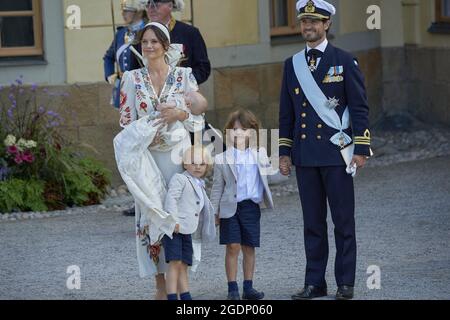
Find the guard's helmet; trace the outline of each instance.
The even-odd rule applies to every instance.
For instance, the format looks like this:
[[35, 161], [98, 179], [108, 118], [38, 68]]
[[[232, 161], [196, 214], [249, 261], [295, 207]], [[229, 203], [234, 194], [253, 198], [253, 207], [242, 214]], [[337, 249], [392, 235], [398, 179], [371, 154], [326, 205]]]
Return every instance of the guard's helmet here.
[[121, 9], [123, 10], [130, 11], [134, 11], [136, 12], [141, 11], [145, 11], [148, 0], [121, 0]]

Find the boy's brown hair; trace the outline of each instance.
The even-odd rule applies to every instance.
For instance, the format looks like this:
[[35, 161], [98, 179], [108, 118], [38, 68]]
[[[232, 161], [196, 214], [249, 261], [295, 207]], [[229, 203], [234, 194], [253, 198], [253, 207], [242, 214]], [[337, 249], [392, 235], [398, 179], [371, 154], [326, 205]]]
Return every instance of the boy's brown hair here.
[[233, 141], [229, 141], [229, 136], [227, 133], [228, 130], [233, 130], [236, 121], [239, 121], [241, 125], [244, 129], [253, 129], [256, 137], [251, 137], [254, 138], [249, 141], [252, 142], [257, 142], [255, 147], [259, 146], [259, 131], [261, 127], [260, 122], [254, 113], [249, 110], [245, 109], [240, 109], [231, 113], [229, 116], [226, 124], [224, 128], [224, 136], [226, 140], [227, 145]]

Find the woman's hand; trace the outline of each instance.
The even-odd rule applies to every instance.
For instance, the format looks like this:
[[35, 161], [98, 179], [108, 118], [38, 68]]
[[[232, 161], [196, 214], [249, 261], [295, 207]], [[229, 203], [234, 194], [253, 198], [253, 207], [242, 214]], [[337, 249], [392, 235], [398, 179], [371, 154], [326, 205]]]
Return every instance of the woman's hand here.
[[176, 224], [174, 229], [174, 233], [177, 234], [179, 233], [180, 225], [178, 224]]
[[150, 147], [153, 147], [159, 145], [161, 142], [161, 134], [159, 130], [158, 130], [151, 144], [150, 143]]
[[160, 111], [161, 113], [159, 117], [160, 120], [155, 123], [155, 126], [161, 123], [170, 124], [171, 124], [177, 121], [184, 122], [189, 116], [190, 115], [186, 112], [181, 110], [174, 107], [166, 107]]

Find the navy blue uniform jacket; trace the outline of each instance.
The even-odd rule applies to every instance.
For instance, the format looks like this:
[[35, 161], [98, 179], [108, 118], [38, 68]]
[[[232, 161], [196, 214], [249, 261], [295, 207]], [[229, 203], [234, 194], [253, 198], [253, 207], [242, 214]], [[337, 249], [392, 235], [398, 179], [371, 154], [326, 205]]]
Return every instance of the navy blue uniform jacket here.
[[[315, 167], [330, 166], [340, 166], [345, 164], [340, 153], [340, 147], [333, 144], [328, 140], [339, 131], [326, 125], [317, 114], [306, 98], [295, 74], [291, 57], [285, 61], [280, 101], [279, 125], [280, 129], [279, 151], [281, 156], [290, 156], [295, 166]], [[317, 69], [313, 74], [316, 81], [327, 98], [335, 98], [339, 100], [339, 105], [336, 109], [341, 119], [346, 106], [348, 106], [351, 119], [351, 127], [345, 131], [353, 140], [355, 144], [355, 155], [370, 156], [369, 110], [364, 82], [364, 78], [356, 60], [353, 55], [335, 47], [329, 43], [320, 61]], [[331, 82], [327, 75], [331, 76]]]

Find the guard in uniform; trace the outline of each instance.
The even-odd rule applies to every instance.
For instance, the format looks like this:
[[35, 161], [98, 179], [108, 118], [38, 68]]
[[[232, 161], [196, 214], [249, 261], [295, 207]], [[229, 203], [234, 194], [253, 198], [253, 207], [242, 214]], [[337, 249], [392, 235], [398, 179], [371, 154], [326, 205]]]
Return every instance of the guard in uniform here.
[[[114, 40], [104, 56], [104, 70], [105, 80], [114, 86], [111, 103], [118, 110], [120, 103], [120, 80], [122, 73], [131, 69], [131, 59], [134, 55], [130, 49], [130, 45], [134, 42], [138, 32], [143, 29], [146, 23], [146, 15], [145, 11], [147, 0], [121, 0], [121, 9], [124, 20], [127, 25], [126, 27], [118, 27]], [[116, 64], [118, 69], [116, 71]]]
[[[370, 136], [368, 115], [369, 111], [363, 76], [353, 55], [331, 45], [326, 38], [331, 24], [331, 16], [335, 14], [334, 6], [323, 0], [299, 0], [297, 4], [298, 17], [300, 21], [302, 35], [306, 42], [306, 48], [285, 62], [280, 101], [279, 125], [280, 129], [279, 151], [280, 155], [280, 170], [285, 175], [289, 175], [291, 164], [295, 166], [304, 219], [304, 238], [307, 264], [304, 288], [292, 296], [293, 299], [310, 299], [328, 295], [325, 276], [329, 252], [327, 229], [327, 201], [330, 207], [332, 218], [335, 228], [335, 240], [337, 250], [335, 264], [335, 276], [338, 288], [336, 299], [352, 299], [355, 280], [356, 258], [356, 245], [354, 212], [355, 206], [353, 178], [350, 173], [355, 173], [356, 168], [363, 167], [367, 158], [371, 155], [370, 146]], [[343, 152], [347, 146], [355, 148], [348, 164], [344, 161]]]

